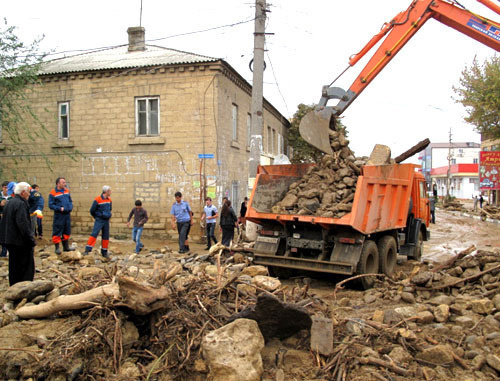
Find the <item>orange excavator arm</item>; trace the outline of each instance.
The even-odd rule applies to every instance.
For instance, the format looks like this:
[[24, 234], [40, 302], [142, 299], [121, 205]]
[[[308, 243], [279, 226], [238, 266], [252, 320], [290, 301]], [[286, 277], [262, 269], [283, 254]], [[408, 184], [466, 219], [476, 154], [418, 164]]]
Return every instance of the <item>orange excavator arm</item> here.
[[[347, 91], [330, 85], [323, 87], [322, 96], [316, 110], [306, 115], [301, 121], [300, 132], [304, 139], [317, 148], [327, 153], [331, 153], [328, 136], [328, 131], [332, 117], [341, 115], [346, 109], [374, 79], [429, 19], [433, 18], [446, 25], [500, 52], [500, 23], [496, 22], [475, 14], [459, 6], [457, 1], [431, 0], [414, 0], [406, 11], [400, 13], [389, 22], [384, 24], [379, 33], [374, 36], [363, 48], [360, 52], [350, 57], [349, 62], [349, 67], [353, 66], [381, 40], [385, 37], [381, 44]], [[480, 2], [500, 15], [500, 7], [489, 0], [477, 0]], [[328, 101], [332, 99], [339, 99], [336, 106], [327, 106]]]

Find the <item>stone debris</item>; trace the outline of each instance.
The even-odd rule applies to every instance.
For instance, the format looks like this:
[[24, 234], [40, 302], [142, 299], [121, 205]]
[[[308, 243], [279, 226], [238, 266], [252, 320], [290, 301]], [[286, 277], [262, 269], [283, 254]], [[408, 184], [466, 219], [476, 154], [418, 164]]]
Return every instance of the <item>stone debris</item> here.
[[318, 216], [340, 218], [351, 211], [357, 179], [361, 172], [361, 168], [366, 162], [367, 158], [356, 158], [348, 146], [349, 142], [342, 131], [330, 131], [330, 138], [333, 155], [324, 155], [320, 163], [311, 167], [301, 179], [291, 184], [288, 191], [282, 200], [272, 207], [272, 213], [283, 214], [314, 215]]
[[210, 332], [205, 335], [201, 345], [204, 359], [206, 360], [209, 370], [209, 377], [214, 380], [229, 381], [260, 381], [263, 371], [263, 366], [260, 352], [264, 347], [264, 339], [255, 320], [243, 319], [238, 319], [233, 322]]
[[[157, 251], [117, 255], [115, 262], [101, 262], [98, 254], [86, 256], [81, 261], [63, 262], [54, 254], [37, 258], [40, 279], [4, 289], [0, 303], [0, 345], [4, 350], [0, 359], [0, 379], [7, 379], [175, 379], [205, 380], [258, 379], [263, 381], [297, 379], [317, 380], [342, 379], [469, 380], [496, 380], [500, 374], [500, 251], [467, 248], [442, 264], [408, 262], [391, 277], [376, 280], [374, 288], [366, 291], [346, 288], [334, 294], [332, 289], [311, 285], [311, 279], [299, 276], [285, 282], [269, 276], [266, 267], [252, 265], [252, 256], [244, 252], [231, 253], [230, 249], [219, 246], [211, 252], [201, 251], [182, 256], [172, 252], [160, 258]], [[137, 315], [120, 300], [107, 300], [79, 311], [63, 311], [44, 319], [20, 320], [16, 312], [27, 306], [41, 306], [60, 295], [74, 295], [98, 288], [124, 276], [154, 290], [168, 289], [168, 298], [152, 303], [152, 313]], [[174, 269], [176, 275], [170, 278], [166, 273]]]

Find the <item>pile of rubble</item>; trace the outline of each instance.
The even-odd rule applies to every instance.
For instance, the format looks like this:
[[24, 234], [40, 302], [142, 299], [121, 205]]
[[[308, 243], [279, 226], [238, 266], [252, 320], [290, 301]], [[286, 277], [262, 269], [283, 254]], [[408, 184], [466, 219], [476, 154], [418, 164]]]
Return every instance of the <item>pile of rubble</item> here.
[[332, 287], [312, 287], [313, 280], [302, 277], [283, 282], [268, 275], [265, 267], [252, 265], [251, 257], [216, 245], [209, 253], [180, 256], [170, 251], [116, 256], [117, 260], [105, 263], [92, 255], [64, 263], [51, 255], [41, 260], [39, 280], [14, 285], [3, 293], [0, 335], [0, 379], [42, 378], [57, 380], [95, 379], [194, 380], [214, 379], [263, 380], [306, 379], [310, 380], [345, 379], [395, 380], [403, 377], [407, 380], [497, 379], [500, 374], [500, 251], [482, 251], [470, 246], [442, 264], [407, 262], [390, 278], [380, 274], [375, 288], [365, 291], [343, 288], [340, 283]]
[[480, 214], [483, 219], [489, 218], [493, 219], [500, 220], [500, 207], [498, 207], [491, 205], [486, 205], [480, 210]]
[[272, 207], [272, 212], [280, 214], [314, 215], [318, 216], [339, 218], [351, 211], [357, 179], [361, 172], [361, 168], [366, 162], [367, 158], [356, 158], [348, 146], [349, 142], [342, 131], [330, 131], [330, 138], [333, 155], [325, 155], [319, 164], [310, 168], [306, 174], [298, 181], [291, 184], [287, 193], [283, 199]]
[[330, 379], [347, 375], [353, 379], [364, 377], [370, 379], [392, 379], [396, 375], [403, 376], [407, 379], [430, 380], [467, 379], [496, 380], [500, 372], [500, 297], [498, 293], [500, 282], [500, 252], [477, 251], [472, 247], [459, 253], [448, 262], [432, 268], [418, 263], [410, 274], [400, 273], [398, 281], [386, 278], [377, 288], [366, 291], [361, 301], [357, 302], [345, 297], [337, 301], [338, 310], [332, 314], [334, 338], [339, 345], [333, 347], [322, 369]]
[[442, 207], [447, 210], [452, 211], [456, 211], [463, 212], [467, 211], [467, 210], [464, 205], [460, 202], [456, 200], [446, 200], [446, 198], [444, 198], [442, 202]]

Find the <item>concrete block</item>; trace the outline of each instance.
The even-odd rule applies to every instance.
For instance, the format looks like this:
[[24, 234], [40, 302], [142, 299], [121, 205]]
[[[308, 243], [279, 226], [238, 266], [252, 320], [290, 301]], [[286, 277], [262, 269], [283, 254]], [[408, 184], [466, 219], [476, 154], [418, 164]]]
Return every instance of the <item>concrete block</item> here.
[[327, 356], [333, 353], [333, 324], [332, 320], [324, 317], [312, 316], [311, 337], [310, 343], [311, 347], [311, 350], [316, 351], [323, 355]]

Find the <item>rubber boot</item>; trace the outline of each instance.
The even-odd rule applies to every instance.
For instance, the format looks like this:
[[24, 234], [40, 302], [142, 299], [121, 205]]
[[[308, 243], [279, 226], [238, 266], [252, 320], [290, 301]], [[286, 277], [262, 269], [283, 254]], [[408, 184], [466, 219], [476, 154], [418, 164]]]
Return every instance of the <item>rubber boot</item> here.
[[63, 240], [62, 242], [63, 246], [63, 250], [66, 252], [71, 251], [70, 247], [69, 246], [69, 241], [67, 240]]
[[58, 256], [59, 255], [61, 254], [60, 245], [59, 243], [55, 243], [55, 252]]
[[109, 258], [108, 250], [106, 249], [101, 249], [101, 253], [102, 257], [107, 258]]
[[90, 252], [91, 254], [92, 248], [91, 246], [87, 246], [86, 245], [85, 250], [83, 254], [85, 256], [89, 254]]

